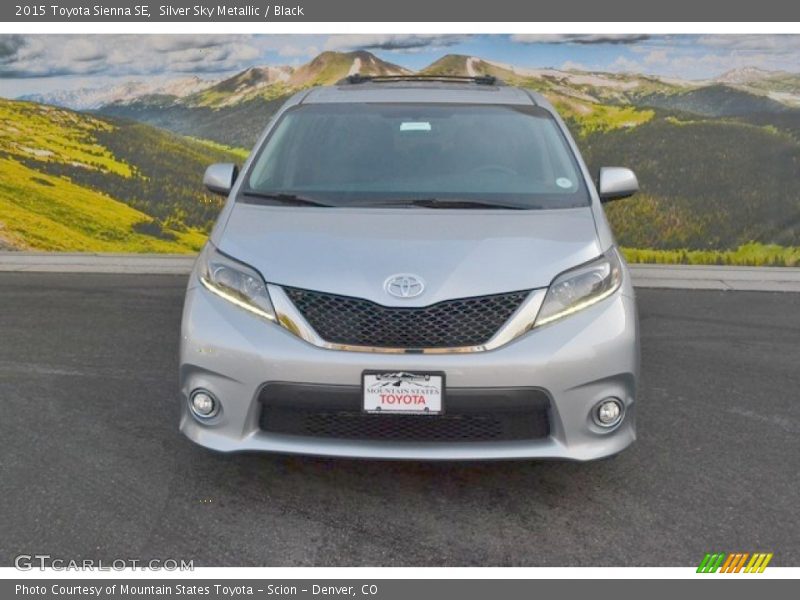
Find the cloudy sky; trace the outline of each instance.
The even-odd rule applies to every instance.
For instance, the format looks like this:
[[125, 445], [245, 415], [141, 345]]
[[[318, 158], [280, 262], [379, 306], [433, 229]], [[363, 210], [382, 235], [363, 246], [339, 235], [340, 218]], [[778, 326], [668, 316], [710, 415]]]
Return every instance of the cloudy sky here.
[[706, 79], [733, 68], [752, 66], [774, 70], [800, 71], [800, 35], [682, 35], [678, 36], [548, 35], [447, 35], [431, 36], [395, 35], [96, 35], [0, 35], [0, 95], [8, 97], [83, 87], [98, 87], [127, 80], [166, 78], [191, 74], [206, 78], [217, 78], [254, 65], [301, 64], [324, 50], [368, 49], [384, 59], [413, 69], [420, 68], [447, 53], [467, 54], [522, 67], [557, 67], [618, 72], [623, 71], [689, 79]]

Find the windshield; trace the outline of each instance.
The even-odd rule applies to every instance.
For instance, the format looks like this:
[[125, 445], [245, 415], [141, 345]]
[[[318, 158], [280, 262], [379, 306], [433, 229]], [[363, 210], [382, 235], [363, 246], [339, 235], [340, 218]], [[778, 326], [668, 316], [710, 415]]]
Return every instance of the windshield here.
[[405, 204], [434, 207], [564, 208], [588, 205], [589, 199], [574, 157], [554, 119], [545, 110], [531, 106], [348, 103], [300, 105], [286, 111], [262, 147], [247, 176], [240, 201], [274, 204], [290, 201], [295, 205], [346, 206], [396, 206]]

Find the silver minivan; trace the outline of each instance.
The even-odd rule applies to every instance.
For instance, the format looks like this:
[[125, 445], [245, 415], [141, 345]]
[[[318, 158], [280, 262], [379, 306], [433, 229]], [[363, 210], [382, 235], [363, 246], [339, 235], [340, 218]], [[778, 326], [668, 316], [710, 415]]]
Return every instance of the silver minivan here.
[[633, 194], [639, 187], [634, 173], [618, 166], [600, 169], [596, 185], [563, 121], [541, 95], [485, 77], [351, 77], [334, 86], [307, 89], [291, 97], [273, 117], [240, 173], [233, 164], [212, 164], [205, 173], [206, 188], [229, 197], [190, 277], [184, 307], [180, 356], [181, 430], [197, 444], [219, 451], [262, 451], [330, 456], [425, 460], [551, 458], [587, 460], [611, 456], [635, 440], [634, 408], [639, 362], [637, 311], [630, 277], [605, 218], [601, 203]]

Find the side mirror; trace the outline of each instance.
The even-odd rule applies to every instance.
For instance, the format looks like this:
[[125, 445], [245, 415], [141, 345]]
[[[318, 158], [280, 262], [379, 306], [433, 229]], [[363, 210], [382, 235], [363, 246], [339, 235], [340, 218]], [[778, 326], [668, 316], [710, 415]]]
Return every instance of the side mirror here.
[[203, 179], [203, 183], [207, 189], [213, 193], [223, 195], [229, 194], [238, 175], [238, 167], [232, 163], [217, 163], [209, 166], [206, 170]]
[[628, 197], [638, 192], [639, 188], [638, 180], [634, 172], [630, 169], [619, 167], [604, 167], [600, 169], [598, 191], [601, 202], [606, 203], [614, 200]]

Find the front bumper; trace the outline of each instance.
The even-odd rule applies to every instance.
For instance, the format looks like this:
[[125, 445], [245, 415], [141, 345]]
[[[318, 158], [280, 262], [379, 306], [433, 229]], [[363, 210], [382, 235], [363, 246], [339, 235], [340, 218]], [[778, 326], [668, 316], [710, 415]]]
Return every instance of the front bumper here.
[[[337, 351], [312, 346], [276, 324], [264, 322], [194, 284], [187, 291], [183, 317], [180, 362], [180, 385], [182, 400], [181, 431], [197, 444], [222, 452], [257, 451], [360, 458], [442, 460], [548, 458], [586, 460], [605, 457], [623, 450], [635, 440], [635, 394], [639, 362], [638, 329], [634, 298], [622, 291], [570, 317], [532, 331], [495, 350], [465, 354], [404, 355]], [[549, 436], [536, 439], [507, 441], [431, 442], [337, 439], [270, 433], [259, 426], [262, 406], [258, 399], [265, 384], [279, 382], [333, 386], [359, 386], [362, 372], [366, 370], [445, 371], [448, 390], [479, 388], [535, 388], [543, 390], [550, 399]], [[625, 403], [625, 418], [614, 430], [604, 430], [593, 422], [590, 411], [602, 398], [614, 395]], [[216, 417], [200, 423], [188, 410], [188, 395], [196, 388], [209, 389], [223, 404]], [[484, 408], [491, 408], [491, 397], [484, 398]]]

